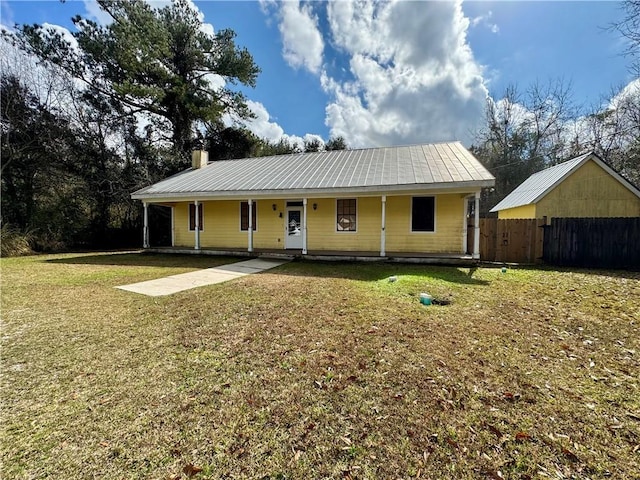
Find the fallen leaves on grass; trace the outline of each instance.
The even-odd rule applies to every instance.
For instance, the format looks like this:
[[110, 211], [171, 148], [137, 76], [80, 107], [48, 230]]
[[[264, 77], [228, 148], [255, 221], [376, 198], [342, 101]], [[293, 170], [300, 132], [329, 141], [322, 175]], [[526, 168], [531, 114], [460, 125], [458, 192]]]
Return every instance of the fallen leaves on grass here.
[[532, 436], [527, 433], [523, 431], [520, 431], [515, 434], [515, 440], [519, 442], [522, 442], [526, 441], [531, 440]]
[[579, 459], [576, 454], [575, 454], [566, 448], [563, 447], [562, 450], [563, 455], [571, 461], [573, 462], [577, 462], [580, 460]]
[[203, 468], [194, 465], [190, 463], [188, 463], [182, 469], [183, 473], [187, 475], [188, 477], [192, 477], [203, 471]]
[[[462, 268], [292, 262], [276, 271], [158, 299], [126, 295], [111, 286], [152, 276], [150, 267], [73, 264], [13, 259], [2, 264], [3, 326], [3, 362], [25, 368], [4, 370], [2, 390], [12, 410], [1, 433], [3, 472], [8, 478], [80, 478], [73, 465], [84, 464], [97, 478], [167, 478], [167, 471], [181, 473], [173, 478], [218, 476], [228, 478], [477, 478], [598, 477], [640, 478], [638, 426], [640, 406], [635, 379], [638, 368], [640, 275], [623, 272], [584, 272], [514, 269], [505, 278], [491, 269], [478, 268], [471, 279]], [[427, 291], [439, 298], [456, 298], [448, 308], [425, 309], [415, 301], [415, 292]], [[607, 309], [597, 308], [599, 291], [617, 292], [607, 300]], [[385, 279], [394, 272], [402, 276], [391, 286]]]

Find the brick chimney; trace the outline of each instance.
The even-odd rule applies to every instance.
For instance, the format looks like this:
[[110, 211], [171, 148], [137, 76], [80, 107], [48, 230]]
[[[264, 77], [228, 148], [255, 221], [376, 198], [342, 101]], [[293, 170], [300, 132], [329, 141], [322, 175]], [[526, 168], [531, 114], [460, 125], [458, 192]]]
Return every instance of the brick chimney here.
[[208, 152], [205, 150], [196, 150], [192, 152], [192, 169], [198, 169], [206, 167], [208, 163]]

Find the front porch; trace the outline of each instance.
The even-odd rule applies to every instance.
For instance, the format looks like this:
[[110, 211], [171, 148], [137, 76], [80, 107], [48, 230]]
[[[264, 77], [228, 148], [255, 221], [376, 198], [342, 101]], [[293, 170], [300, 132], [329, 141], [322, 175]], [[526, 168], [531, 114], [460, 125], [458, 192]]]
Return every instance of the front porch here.
[[144, 249], [144, 252], [168, 254], [190, 254], [220, 256], [229, 256], [259, 258], [286, 258], [305, 259], [319, 261], [337, 261], [409, 263], [440, 265], [473, 266], [478, 264], [479, 260], [470, 255], [454, 253], [431, 254], [419, 252], [387, 252], [387, 256], [380, 256], [380, 251], [354, 251], [310, 250], [305, 254], [300, 250], [262, 249], [256, 249], [252, 252], [238, 248], [217, 249], [213, 248], [201, 248], [197, 250], [184, 247], [153, 247]]
[[[454, 193], [440, 192], [429, 195], [359, 196], [349, 199], [330, 197], [304, 197], [300, 200], [266, 198], [258, 200], [197, 200], [159, 204], [170, 209], [171, 225], [171, 240], [164, 251], [179, 251], [217, 255], [228, 253], [249, 257], [266, 254], [309, 258], [374, 260], [419, 259], [423, 262], [448, 260], [465, 261], [479, 259], [479, 192], [458, 191]], [[144, 202], [144, 248], [151, 248], [149, 232], [148, 209], [152, 202]]]

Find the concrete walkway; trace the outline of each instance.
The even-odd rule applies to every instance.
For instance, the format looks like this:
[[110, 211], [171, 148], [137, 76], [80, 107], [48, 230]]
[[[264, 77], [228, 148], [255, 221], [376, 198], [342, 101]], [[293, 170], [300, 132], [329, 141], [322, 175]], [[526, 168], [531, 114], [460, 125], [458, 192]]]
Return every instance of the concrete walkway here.
[[174, 275], [154, 280], [115, 287], [119, 289], [151, 296], [163, 296], [199, 287], [223, 282], [273, 268], [289, 262], [291, 260], [269, 259], [263, 259], [259, 258], [192, 272]]

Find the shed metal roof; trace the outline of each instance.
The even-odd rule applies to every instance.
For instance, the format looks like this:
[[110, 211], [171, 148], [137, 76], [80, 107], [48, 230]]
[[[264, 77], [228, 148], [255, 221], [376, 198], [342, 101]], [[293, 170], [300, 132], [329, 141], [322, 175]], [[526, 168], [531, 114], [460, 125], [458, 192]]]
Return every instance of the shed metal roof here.
[[494, 207], [489, 212], [495, 212], [508, 209], [537, 203], [554, 188], [572, 173], [589, 160], [593, 160], [626, 187], [639, 197], [640, 193], [632, 184], [622, 177], [604, 162], [594, 153], [591, 152], [574, 158], [560, 164], [553, 166], [532, 175], [521, 184]]
[[132, 193], [133, 199], [143, 199], [238, 196], [250, 194], [256, 197], [278, 194], [325, 193], [344, 191], [377, 192], [417, 189], [494, 186], [495, 179], [468, 150], [458, 142], [408, 146], [306, 153], [210, 162], [207, 166], [199, 169], [191, 168], [169, 178]]

